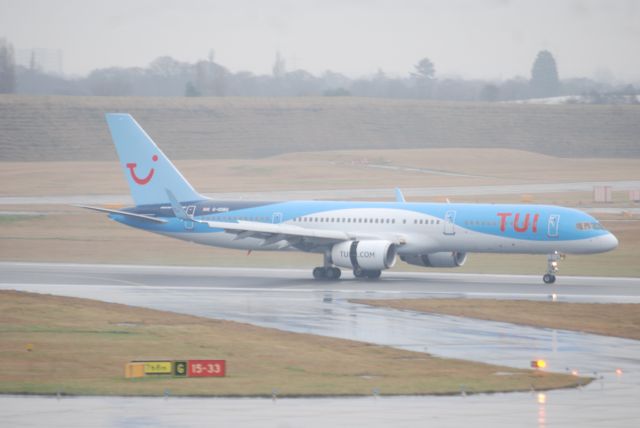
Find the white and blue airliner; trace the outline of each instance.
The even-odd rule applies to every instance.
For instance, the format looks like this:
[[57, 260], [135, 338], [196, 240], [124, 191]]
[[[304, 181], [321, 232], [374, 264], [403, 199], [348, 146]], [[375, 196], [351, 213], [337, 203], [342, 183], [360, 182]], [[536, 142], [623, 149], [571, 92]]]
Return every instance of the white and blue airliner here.
[[317, 201], [257, 202], [212, 200], [197, 193], [130, 114], [113, 113], [105, 115], [135, 206], [118, 210], [99, 207], [83, 207], [108, 213], [110, 218], [125, 225], [174, 238], [211, 246], [258, 251], [304, 251], [323, 255], [323, 265], [313, 269], [313, 278], [320, 280], [337, 280], [341, 275], [341, 268], [351, 269], [356, 278], [379, 278], [382, 271], [393, 267], [397, 258], [412, 265], [437, 268], [463, 266], [469, 253], [514, 253], [547, 255], [547, 270], [543, 277], [545, 283], [555, 283], [559, 260], [563, 254], [590, 254], [614, 250], [618, 244], [616, 237], [591, 216], [576, 209], [545, 205], [521, 204], [419, 203], [406, 202], [400, 190], [396, 190], [395, 202]]

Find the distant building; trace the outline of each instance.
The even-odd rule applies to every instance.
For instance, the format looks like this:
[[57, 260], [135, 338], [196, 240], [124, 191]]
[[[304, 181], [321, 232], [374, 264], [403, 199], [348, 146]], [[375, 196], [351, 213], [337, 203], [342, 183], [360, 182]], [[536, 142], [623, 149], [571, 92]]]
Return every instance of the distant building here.
[[594, 186], [593, 191], [593, 196], [594, 202], [599, 203], [610, 203], [613, 201], [612, 194], [612, 186]]
[[17, 65], [30, 69], [33, 68], [45, 73], [59, 75], [63, 75], [63, 53], [61, 49], [32, 48], [34, 49], [16, 49], [15, 56], [15, 61]]

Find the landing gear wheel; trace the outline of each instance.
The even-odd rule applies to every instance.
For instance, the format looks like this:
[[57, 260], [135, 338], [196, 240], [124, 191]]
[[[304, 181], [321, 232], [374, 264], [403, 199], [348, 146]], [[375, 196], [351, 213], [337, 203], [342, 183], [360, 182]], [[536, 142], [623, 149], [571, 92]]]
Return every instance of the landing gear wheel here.
[[314, 279], [319, 280], [325, 279], [325, 269], [322, 267], [317, 267], [313, 269], [313, 275]]
[[331, 280], [337, 280], [340, 278], [341, 274], [341, 270], [337, 268], [333, 267], [327, 267], [329, 268], [325, 268], [325, 275], [326, 279]]
[[371, 271], [366, 271], [366, 277], [369, 279], [379, 279], [381, 275], [381, 270], [369, 270]]
[[543, 282], [546, 284], [551, 284], [555, 283], [556, 279], [556, 274], [559, 270], [558, 266], [558, 262], [565, 257], [556, 251], [552, 253], [547, 256], [547, 271], [543, 278]]
[[380, 278], [381, 274], [381, 270], [363, 270], [359, 268], [355, 269], [354, 269], [353, 273], [356, 278], [376, 279]]
[[341, 270], [337, 268], [333, 267], [317, 267], [313, 269], [313, 275], [314, 279], [319, 280], [338, 280], [341, 276]]

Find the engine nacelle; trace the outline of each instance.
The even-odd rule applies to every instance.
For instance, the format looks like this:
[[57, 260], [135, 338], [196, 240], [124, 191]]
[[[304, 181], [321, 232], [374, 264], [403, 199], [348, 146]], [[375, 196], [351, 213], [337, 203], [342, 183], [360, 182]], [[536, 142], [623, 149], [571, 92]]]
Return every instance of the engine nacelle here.
[[382, 270], [390, 268], [395, 264], [397, 250], [397, 246], [391, 242], [383, 240], [367, 240], [363, 241], [348, 241], [336, 244], [332, 247], [331, 254], [332, 260], [334, 264], [341, 267], [365, 270]]
[[466, 262], [467, 254], [458, 252], [436, 252], [438, 253], [422, 254], [401, 255], [401, 260], [409, 264], [426, 267], [443, 268], [449, 268], [460, 267]]

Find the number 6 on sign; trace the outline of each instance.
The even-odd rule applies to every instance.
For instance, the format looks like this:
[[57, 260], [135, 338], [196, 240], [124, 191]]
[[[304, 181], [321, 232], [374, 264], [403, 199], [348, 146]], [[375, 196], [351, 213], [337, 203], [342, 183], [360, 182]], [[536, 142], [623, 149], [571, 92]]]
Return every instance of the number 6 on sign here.
[[187, 362], [185, 361], [175, 361], [174, 364], [174, 376], [182, 377], [186, 377], [187, 375]]
[[188, 360], [188, 377], [222, 377], [226, 376], [226, 360]]

